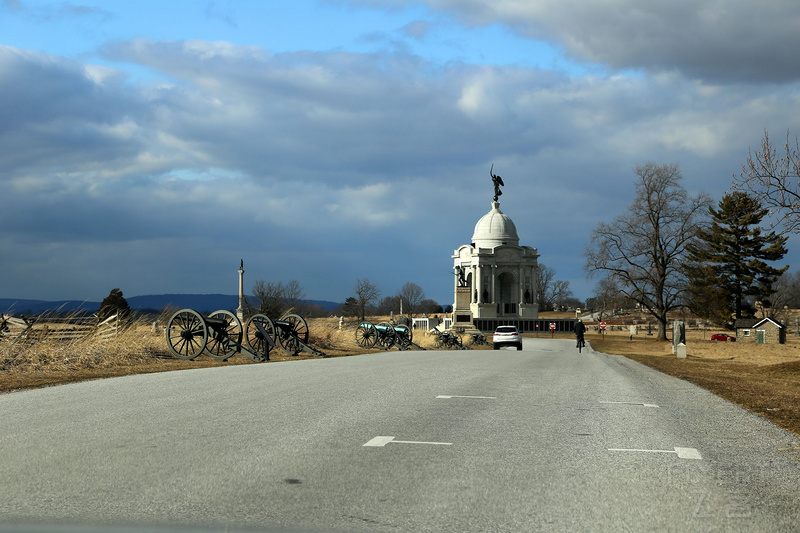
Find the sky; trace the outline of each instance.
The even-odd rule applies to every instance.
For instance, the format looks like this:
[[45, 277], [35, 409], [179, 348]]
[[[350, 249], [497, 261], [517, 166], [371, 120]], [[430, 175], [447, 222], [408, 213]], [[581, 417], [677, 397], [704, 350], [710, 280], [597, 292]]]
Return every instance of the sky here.
[[[256, 281], [298, 281], [309, 299], [345, 301], [358, 278], [368, 278], [390, 297], [409, 281], [421, 286], [426, 297], [445, 305], [453, 303], [453, 251], [470, 242], [476, 222], [490, 210], [493, 193], [490, 168], [505, 181], [500, 209], [516, 223], [521, 245], [537, 247], [541, 260], [582, 299], [590, 297], [599, 279], [586, 277], [584, 252], [593, 228], [624, 213], [634, 198], [635, 167], [648, 162], [679, 165], [686, 190], [720, 200], [767, 131], [773, 140], [800, 134], [800, 4], [794, 0], [355, 0], [82, 1], [0, 0], [0, 298], [100, 300], [117, 287], [127, 296], [170, 293], [237, 293], [239, 260], [244, 260], [246, 293]], [[800, 240], [793, 235], [784, 262], [797, 271]]]

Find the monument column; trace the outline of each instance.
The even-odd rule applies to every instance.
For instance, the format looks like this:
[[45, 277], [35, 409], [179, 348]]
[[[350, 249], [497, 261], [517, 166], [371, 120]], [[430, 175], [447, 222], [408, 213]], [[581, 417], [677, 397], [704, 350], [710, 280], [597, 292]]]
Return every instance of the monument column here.
[[477, 293], [476, 303], [481, 303], [482, 293], [483, 288], [482, 275], [482, 270], [479, 264], [475, 266], [476, 275], [475, 280], [475, 285], [476, 285], [475, 289]]
[[491, 278], [490, 282], [491, 286], [490, 303], [496, 303], [496, 277], [497, 265], [491, 265]]
[[239, 278], [238, 306], [236, 314], [241, 322], [244, 322], [244, 303], [243, 280], [243, 276], [244, 272], [243, 265], [243, 258], [240, 262], [240, 269], [238, 270]]
[[472, 304], [477, 303], [477, 286], [476, 267], [473, 263], [470, 266], [471, 273], [470, 296], [470, 303]]

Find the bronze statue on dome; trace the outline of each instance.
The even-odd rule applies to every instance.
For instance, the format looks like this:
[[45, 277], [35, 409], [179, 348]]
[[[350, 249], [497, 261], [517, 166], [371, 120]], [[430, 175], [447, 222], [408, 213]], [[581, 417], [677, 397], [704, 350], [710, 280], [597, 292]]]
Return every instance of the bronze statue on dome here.
[[502, 178], [498, 175], [493, 174], [493, 163], [490, 170], [490, 175], [492, 179], [494, 186], [494, 199], [493, 197], [494, 202], [497, 202], [500, 195], [502, 195], [502, 191], [500, 190], [500, 186], [504, 186]]

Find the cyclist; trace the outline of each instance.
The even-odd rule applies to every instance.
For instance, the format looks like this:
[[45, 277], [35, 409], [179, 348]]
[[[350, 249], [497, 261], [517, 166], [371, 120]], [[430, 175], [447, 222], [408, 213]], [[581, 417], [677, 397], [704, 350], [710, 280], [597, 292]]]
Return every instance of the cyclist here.
[[586, 329], [585, 325], [581, 319], [579, 319], [575, 326], [575, 333], [577, 342], [577, 346], [579, 349], [585, 346], [584, 336]]

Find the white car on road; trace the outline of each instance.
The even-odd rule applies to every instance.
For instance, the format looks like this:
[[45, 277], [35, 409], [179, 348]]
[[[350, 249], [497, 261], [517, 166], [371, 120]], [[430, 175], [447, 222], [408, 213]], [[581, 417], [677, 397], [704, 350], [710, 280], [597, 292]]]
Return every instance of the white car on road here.
[[493, 349], [497, 350], [503, 346], [515, 346], [517, 350], [522, 350], [522, 341], [521, 336], [516, 326], [500, 326], [496, 328], [493, 337]]

